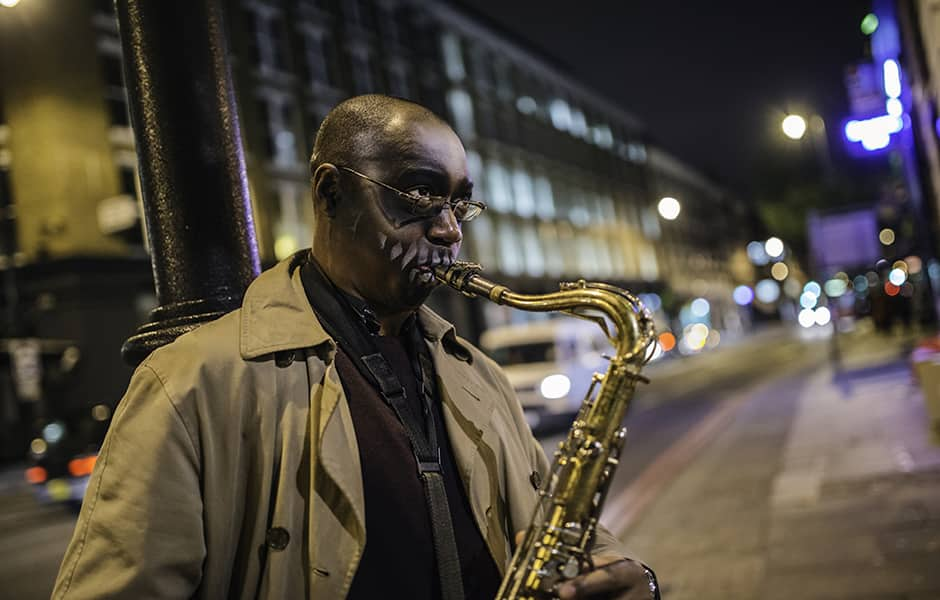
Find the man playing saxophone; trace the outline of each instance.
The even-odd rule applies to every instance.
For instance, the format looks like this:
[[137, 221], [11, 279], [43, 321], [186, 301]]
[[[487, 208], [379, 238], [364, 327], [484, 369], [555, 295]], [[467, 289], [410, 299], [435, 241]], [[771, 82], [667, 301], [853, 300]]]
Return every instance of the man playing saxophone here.
[[[360, 96], [341, 103], [326, 117], [316, 137], [310, 167], [315, 226], [312, 246], [263, 273], [248, 289], [241, 308], [153, 353], [136, 371], [106, 438], [54, 590], [53, 598], [394, 598], [493, 599], [512, 554], [517, 532], [528, 526], [548, 464], [504, 375], [495, 364], [422, 303], [436, 284], [433, 271], [456, 260], [463, 227], [486, 207], [474, 200], [463, 145], [445, 122], [420, 105], [384, 96]], [[553, 590], [561, 598], [622, 598], [645, 600], [659, 596], [650, 570], [628, 557], [611, 534], [599, 529], [593, 549], [593, 568]]]

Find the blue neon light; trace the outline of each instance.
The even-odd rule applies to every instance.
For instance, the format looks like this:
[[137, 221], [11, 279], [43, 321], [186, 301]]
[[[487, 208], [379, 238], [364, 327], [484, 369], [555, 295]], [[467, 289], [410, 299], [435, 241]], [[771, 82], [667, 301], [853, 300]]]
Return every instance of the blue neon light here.
[[890, 136], [903, 128], [903, 120], [899, 117], [888, 115], [882, 115], [874, 118], [863, 120], [852, 120], [845, 124], [844, 132], [847, 139], [853, 142], [860, 142], [863, 148], [870, 151], [882, 149], [890, 143]]
[[883, 65], [884, 85], [885, 92], [888, 98], [899, 98], [902, 91], [900, 69], [896, 60], [889, 59], [884, 61]]

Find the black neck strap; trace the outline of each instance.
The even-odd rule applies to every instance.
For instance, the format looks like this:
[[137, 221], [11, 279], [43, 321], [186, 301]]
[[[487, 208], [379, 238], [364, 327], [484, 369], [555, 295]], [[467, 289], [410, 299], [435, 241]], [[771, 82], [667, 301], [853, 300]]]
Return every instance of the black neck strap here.
[[374, 338], [379, 331], [374, 314], [365, 305], [336, 288], [311, 257], [300, 269], [306, 292], [322, 325], [391, 408], [402, 425], [411, 445], [417, 463], [417, 475], [422, 479], [431, 525], [443, 600], [460, 600], [464, 597], [458, 552], [445, 487], [432, 405], [436, 398], [433, 365], [415, 316], [405, 326], [410, 332], [408, 348], [421, 392], [420, 405], [408, 402], [405, 389], [381, 352]]

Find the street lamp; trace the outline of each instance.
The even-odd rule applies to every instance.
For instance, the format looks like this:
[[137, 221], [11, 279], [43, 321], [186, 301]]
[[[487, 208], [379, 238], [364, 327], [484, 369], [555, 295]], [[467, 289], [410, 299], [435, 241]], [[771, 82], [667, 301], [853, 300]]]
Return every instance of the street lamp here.
[[658, 212], [665, 220], [675, 220], [681, 212], [681, 206], [677, 199], [670, 197], [663, 197], [658, 204]]
[[807, 124], [805, 120], [802, 116], [791, 114], [784, 118], [781, 125], [785, 135], [790, 138], [796, 140], [802, 139], [807, 129]]
[[801, 140], [809, 130], [812, 145], [816, 153], [817, 160], [825, 176], [830, 180], [834, 179], [834, 168], [828, 142], [825, 121], [818, 115], [811, 115], [808, 123], [801, 115], [791, 114], [783, 119], [781, 123], [782, 130], [787, 137], [793, 140]]

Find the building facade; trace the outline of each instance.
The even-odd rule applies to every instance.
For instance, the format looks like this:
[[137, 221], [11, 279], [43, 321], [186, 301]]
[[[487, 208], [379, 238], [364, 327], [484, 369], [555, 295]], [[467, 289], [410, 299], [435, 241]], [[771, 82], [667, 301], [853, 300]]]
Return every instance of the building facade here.
[[[709, 300], [713, 327], [736, 327], [731, 292], [736, 281], [728, 258], [747, 241], [749, 220], [743, 205], [696, 170], [649, 142], [650, 134], [634, 115], [577, 81], [568, 72], [480, 18], [448, 3], [418, 0], [224, 0], [258, 246], [266, 266], [309, 244], [313, 221], [307, 162], [318, 125], [333, 105], [352, 95], [377, 92], [411, 99], [429, 107], [450, 122], [464, 141], [477, 194], [490, 209], [465, 228], [464, 257], [483, 263], [489, 276], [526, 293], [554, 290], [558, 281], [582, 278], [609, 281], [648, 295], [664, 326], [676, 325], [679, 313], [696, 296]], [[109, 370], [123, 341], [154, 305], [142, 225], [136, 158], [121, 70], [121, 49], [112, 0], [24, 0], [12, 8], [0, 8], [0, 267], [3, 276], [4, 336], [52, 339], [87, 352], [71, 371], [75, 383], [49, 402], [88, 408], [102, 401], [116, 403], [130, 370]], [[537, 317], [481, 301], [468, 303], [445, 291], [431, 299], [471, 340], [488, 327]], [[0, 429], [13, 432], [23, 415], [48, 412], [41, 403], [25, 409], [10, 380], [0, 383]], [[662, 196], [679, 198], [683, 212], [674, 222], [661, 219], [655, 207]]]

